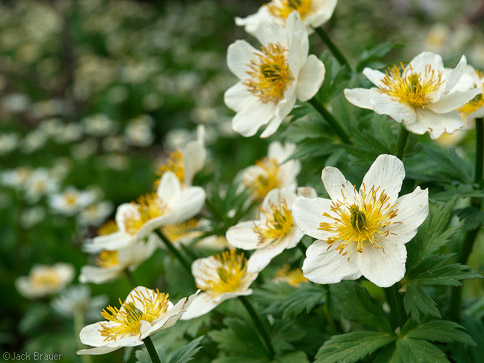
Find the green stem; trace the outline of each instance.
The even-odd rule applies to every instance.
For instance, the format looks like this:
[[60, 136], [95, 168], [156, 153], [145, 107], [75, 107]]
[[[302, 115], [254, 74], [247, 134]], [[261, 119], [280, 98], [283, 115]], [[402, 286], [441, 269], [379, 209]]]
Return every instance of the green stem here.
[[271, 360], [274, 358], [275, 354], [271, 341], [266, 329], [252, 305], [246, 296], [239, 296], [239, 299], [242, 303], [248, 312], [251, 317], [261, 336], [263, 340], [270, 355]]
[[[81, 341], [80, 340], [80, 335], [79, 335], [81, 330], [84, 325], [84, 311], [80, 309], [78, 309], [74, 311], [74, 333], [76, 338], [76, 342], [79, 350], [84, 349], [84, 347]], [[91, 363], [92, 361], [90, 356], [88, 355], [81, 355], [81, 361], [84, 363]]]
[[316, 98], [311, 98], [308, 102], [325, 118], [328, 123], [333, 129], [343, 143], [351, 145], [351, 140], [350, 142], [349, 137], [346, 132], [341, 126], [331, 113], [327, 110], [323, 104], [319, 102]]
[[173, 245], [162, 232], [158, 229], [159, 230], [155, 230], [155, 232], [173, 256], [175, 256], [183, 266], [187, 272], [191, 275], [192, 275], [191, 266], [190, 262], [182, 255], [178, 249], [173, 246]]
[[402, 126], [398, 137], [394, 155], [398, 157], [401, 160], [403, 160], [405, 146], [409, 133], [406, 129]]
[[152, 341], [150, 337], [148, 335], [143, 341], [147, 349], [151, 359], [153, 363], [161, 363], [161, 362], [154, 346]]
[[127, 278], [131, 284], [134, 288], [138, 286], [139, 286], [136, 282], [136, 281], [132, 273], [129, 269], [125, 269], [124, 272]]
[[300, 241], [297, 245], [298, 249], [302, 252], [303, 256], [304, 259], [306, 256], [306, 250], [307, 250], [305, 245], [304, 245], [302, 241]]
[[[476, 125], [475, 173], [474, 180], [475, 183], [480, 183], [483, 177], [484, 151], [484, 131], [483, 118], [479, 118], [475, 119]], [[470, 255], [482, 225], [480, 224], [477, 228], [466, 233], [461, 249], [458, 255], [457, 262], [461, 264], [466, 264]], [[456, 286], [451, 289], [449, 316], [452, 320], [459, 321], [462, 309], [462, 286]], [[480, 198], [471, 198], [471, 205], [480, 209], [482, 203]]]
[[335, 321], [330, 314], [330, 299], [331, 301], [330, 293], [330, 289], [328, 285], [323, 285], [326, 290], [326, 303], [324, 307], [324, 313], [328, 321], [332, 328], [334, 334], [339, 334], [343, 332], [343, 331], [339, 323], [335, 322]]
[[391, 321], [393, 329], [395, 329], [398, 327], [402, 328], [406, 321], [406, 313], [404, 309], [403, 300], [402, 296], [400, 295], [398, 291], [400, 284], [400, 282], [388, 288], [384, 289], [387, 301], [390, 306], [391, 312]]
[[351, 71], [351, 67], [349, 63], [342, 53], [338, 48], [331, 40], [327, 33], [326, 33], [322, 27], [317, 27], [319, 28], [314, 28], [315, 31], [323, 41], [328, 47], [335, 57], [339, 62], [341, 64], [345, 66]]

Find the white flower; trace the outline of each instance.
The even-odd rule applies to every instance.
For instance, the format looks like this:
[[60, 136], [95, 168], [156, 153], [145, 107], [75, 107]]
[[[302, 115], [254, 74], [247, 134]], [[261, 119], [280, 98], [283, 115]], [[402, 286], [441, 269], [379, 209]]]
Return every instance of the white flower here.
[[237, 254], [235, 250], [226, 251], [219, 255], [198, 259], [192, 263], [192, 273], [195, 278], [197, 287], [203, 291], [196, 297], [186, 313], [182, 316], [182, 320], [189, 320], [204, 315], [226, 300], [239, 296], [243, 296], [252, 294], [252, 290], [248, 288], [257, 277], [258, 273], [247, 273], [247, 260], [243, 254]]
[[398, 197], [405, 174], [403, 163], [396, 157], [389, 155], [380, 155], [372, 165], [363, 180], [362, 185], [358, 191], [342, 174], [336, 167], [326, 167], [322, 173], [322, 179], [331, 200], [319, 198], [310, 199], [302, 197], [297, 198], [293, 207], [293, 215], [298, 226], [307, 234], [317, 239], [307, 250], [303, 268], [304, 276], [314, 282], [324, 284], [337, 283], [343, 280], [356, 280], [362, 275], [375, 284], [381, 287], [388, 287], [401, 280], [405, 273], [406, 251], [405, 244], [415, 236], [419, 227], [428, 216], [428, 189], [422, 190], [418, 187], [410, 194]]
[[59, 181], [51, 175], [47, 169], [43, 168], [38, 168], [33, 171], [28, 178], [25, 184], [25, 196], [28, 201], [32, 203], [36, 202], [45, 195], [48, 195], [58, 190], [59, 185]]
[[227, 230], [226, 237], [229, 243], [235, 247], [247, 250], [256, 250], [250, 257], [248, 261], [247, 268], [247, 272], [259, 272], [267, 266], [273, 258], [281, 253], [286, 249], [295, 247], [304, 234], [297, 226], [294, 222], [291, 210], [293, 203], [296, 198], [296, 194], [290, 190], [284, 189], [274, 189], [268, 193], [259, 209], [258, 219], [253, 221], [249, 221], [241, 222]]
[[288, 17], [293, 11], [297, 11], [305, 25], [307, 26], [308, 32], [312, 32], [312, 29], [320, 26], [327, 22], [332, 16], [338, 0], [273, 0], [268, 3], [261, 6], [256, 13], [245, 18], [236, 17], [235, 21], [237, 25], [244, 26], [246, 32], [257, 37], [257, 29], [260, 23], [264, 21], [271, 20], [283, 25], [285, 24]]
[[87, 117], [83, 119], [84, 131], [88, 134], [95, 136], [107, 136], [113, 134], [117, 129], [117, 123], [104, 114], [95, 114]]
[[52, 209], [56, 212], [67, 216], [71, 216], [77, 213], [84, 208], [90, 204], [95, 200], [95, 193], [91, 191], [78, 191], [74, 186], [69, 186], [61, 193], [50, 195], [49, 200], [49, 204]]
[[13, 133], [3, 133], [5, 134], [0, 134], [0, 156], [1, 156], [10, 152], [14, 150], [18, 147], [19, 143], [19, 138], [17, 134]]
[[465, 121], [465, 128], [470, 128], [469, 121], [479, 118], [484, 117], [484, 96], [482, 92], [484, 92], [484, 74], [471, 66], [467, 66], [464, 71], [463, 75], [459, 81], [453, 89], [453, 91], [466, 91], [470, 88], [480, 90], [481, 92], [459, 109], [462, 121]]
[[204, 140], [205, 138], [205, 129], [202, 125], [197, 128], [197, 139], [187, 143], [185, 147], [170, 153], [168, 159], [158, 168], [157, 175], [162, 176], [165, 172], [169, 171], [173, 172], [184, 187], [188, 187], [192, 185], [193, 178], [203, 167], [206, 161], [207, 153]]
[[132, 244], [118, 250], [101, 250], [100, 252], [98, 247], [94, 245], [90, 246], [86, 246], [87, 250], [91, 252], [99, 252], [96, 261], [96, 266], [83, 266], [78, 280], [82, 283], [93, 282], [91, 283], [101, 284], [114, 279], [123, 274], [126, 269], [133, 271], [142, 263], [149, 258], [158, 247], [158, 241], [154, 238], [150, 238], [148, 242], [142, 241], [138, 241]]
[[109, 201], [102, 201], [97, 203], [92, 204], [85, 208], [80, 212], [78, 220], [81, 225], [92, 226], [97, 226], [103, 222], [111, 213], [113, 209], [113, 203]]
[[173, 326], [191, 303], [196, 294], [192, 295], [188, 298], [183, 298], [174, 306], [168, 299], [168, 294], [161, 293], [157, 290], [153, 290], [139, 286], [132, 290], [120, 308], [109, 306], [100, 313], [107, 321], [98, 322], [84, 327], [80, 333], [80, 339], [83, 344], [95, 347], [90, 349], [78, 350], [77, 354], [99, 355], [111, 352], [124, 347], [131, 347], [143, 344], [143, 340], [158, 331]]
[[312, 98], [318, 91], [324, 79], [325, 71], [324, 64], [314, 55], [308, 55], [309, 48], [308, 35], [298, 13], [294, 11], [288, 18], [285, 28], [275, 22], [269, 21], [261, 22], [257, 29], [256, 36], [262, 46], [259, 51], [243, 40], [239, 40], [229, 46], [227, 59], [228, 67], [240, 80], [236, 85], [227, 90], [224, 97], [226, 105], [237, 113], [232, 120], [232, 126], [235, 131], [246, 137], [254, 135], [260, 127], [267, 126], [260, 137], [267, 137], [275, 133], [283, 120], [293, 109], [297, 99], [303, 102]]
[[364, 89], [346, 89], [344, 93], [349, 102], [358, 107], [372, 110], [379, 114], [386, 114], [402, 125], [409, 131], [416, 134], [423, 134], [427, 131], [431, 138], [435, 139], [445, 132], [450, 134], [463, 126], [457, 110], [483, 91], [475, 88], [462, 91], [452, 91], [461, 78], [466, 64], [466, 59], [464, 55], [455, 69], [445, 69], [440, 55], [429, 52], [423, 52], [416, 57], [406, 66], [394, 66], [384, 73], [376, 70], [365, 68], [362, 73], [378, 88]]
[[27, 181], [33, 171], [32, 167], [17, 167], [16, 169], [3, 171], [0, 175], [0, 181], [2, 185], [10, 187], [16, 190], [20, 190], [24, 188]]
[[152, 144], [154, 140], [154, 135], [152, 129], [153, 120], [148, 116], [144, 115], [136, 118], [130, 121], [126, 127], [124, 133], [127, 143], [135, 146], [146, 147]]
[[87, 285], [78, 285], [76, 286], [71, 286], [66, 289], [56, 298], [51, 303], [51, 305], [56, 312], [65, 317], [70, 318], [74, 316], [78, 312], [82, 312], [88, 320], [93, 320], [99, 316], [99, 310], [106, 305], [108, 300], [106, 295], [102, 295], [91, 297], [91, 291]]
[[16, 287], [20, 294], [30, 299], [46, 297], [57, 293], [73, 280], [74, 276], [74, 269], [72, 265], [64, 263], [57, 263], [51, 266], [43, 265], [34, 265], [30, 271], [29, 276], [19, 277], [16, 281]]
[[242, 184], [252, 192], [253, 199], [262, 201], [270, 190], [277, 188], [283, 189], [284, 188], [295, 191], [297, 187], [297, 177], [302, 166], [298, 160], [293, 160], [285, 161], [296, 151], [296, 145], [287, 143], [283, 146], [278, 142], [272, 142], [269, 146], [267, 157], [256, 162], [256, 164], [245, 169], [242, 174]]
[[163, 174], [156, 193], [151, 193], [141, 197], [137, 202], [127, 203], [120, 205], [117, 210], [115, 218], [118, 227], [118, 231], [111, 234], [94, 238], [94, 244], [101, 248], [109, 250], [119, 249], [145, 237], [158, 228], [164, 225], [175, 224], [189, 219], [198, 213], [201, 209], [205, 201], [205, 193], [203, 189], [199, 187], [188, 187], [183, 189], [176, 175], [173, 172], [169, 171]]

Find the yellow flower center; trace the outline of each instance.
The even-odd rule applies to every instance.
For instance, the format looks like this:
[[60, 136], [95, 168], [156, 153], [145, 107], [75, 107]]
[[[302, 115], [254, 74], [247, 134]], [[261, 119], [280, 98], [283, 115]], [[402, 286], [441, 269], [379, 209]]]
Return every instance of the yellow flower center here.
[[170, 171], [174, 173], [177, 177], [181, 184], [184, 182], [185, 171], [184, 166], [184, 158], [183, 154], [180, 150], [176, 150], [178, 151], [171, 152], [165, 163], [161, 165], [158, 169], [156, 173], [160, 178], [165, 172]]
[[119, 229], [115, 221], [113, 220], [111, 220], [105, 223], [100, 227], [99, 228], [97, 232], [98, 236], [102, 236], [111, 234], [118, 231]]
[[253, 53], [256, 57], [252, 59], [248, 65], [250, 69], [247, 73], [250, 77], [241, 82], [247, 86], [249, 91], [260, 99], [261, 103], [266, 103], [273, 102], [277, 104], [284, 98], [285, 91], [293, 80], [293, 77], [287, 61], [287, 56], [288, 50], [278, 43], [271, 43], [266, 47], [261, 47], [261, 51]]
[[69, 206], [73, 206], [73, 205], [77, 204], [78, 198], [78, 197], [77, 193], [68, 193], [64, 195], [64, 199], [65, 203]]
[[367, 192], [364, 185], [360, 191], [359, 200], [352, 204], [348, 204], [345, 197], [343, 201], [332, 202], [331, 207], [332, 214], [324, 213], [323, 216], [332, 220], [332, 222], [321, 222], [319, 229], [336, 234], [326, 241], [329, 245], [338, 244], [337, 249], [340, 254], [346, 255], [349, 250], [350, 256], [353, 249], [362, 254], [365, 247], [371, 247], [384, 250], [384, 247], [379, 244], [379, 236], [386, 236], [390, 233], [387, 227], [393, 223], [392, 219], [397, 216], [396, 204], [391, 204], [385, 191], [378, 188], [373, 187]]
[[237, 254], [235, 250], [224, 251], [221, 255], [209, 257], [209, 261], [202, 267], [201, 273], [203, 277], [197, 283], [197, 287], [210, 294], [217, 295], [229, 292], [235, 292], [241, 289], [243, 281], [247, 274], [246, 268], [247, 260], [243, 253]]
[[116, 323], [116, 325], [105, 323], [101, 323], [102, 330], [100, 330], [101, 336], [105, 337], [104, 341], [115, 341], [116, 339], [140, 334], [141, 321], [145, 321], [151, 323], [156, 320], [161, 318], [167, 312], [169, 304], [168, 294], [160, 293], [157, 288], [156, 291], [152, 290], [146, 291], [146, 295], [138, 289], [130, 293], [130, 302], [123, 302], [119, 299], [121, 310], [115, 307], [109, 306], [101, 312], [101, 315], [110, 322]]
[[192, 218], [190, 220], [176, 224], [163, 226], [162, 229], [163, 234], [173, 243], [175, 243], [184, 238], [193, 239], [199, 236], [201, 232], [196, 230], [199, 226], [199, 220]]
[[291, 270], [290, 270], [290, 265], [286, 264], [276, 272], [275, 277], [278, 280], [287, 282], [289, 285], [293, 286], [297, 286], [303, 282], [307, 282], [308, 281], [304, 276], [302, 270], [298, 268]]
[[60, 277], [56, 269], [52, 267], [49, 267], [44, 269], [35, 271], [31, 277], [31, 281], [32, 285], [38, 288], [56, 289], [60, 286], [61, 282]]
[[280, 170], [279, 165], [276, 159], [272, 158], [264, 158], [256, 162], [256, 166], [260, 167], [259, 172], [255, 173], [251, 173], [245, 176], [243, 180], [243, 184], [251, 191], [255, 200], [262, 201], [265, 197], [269, 191], [279, 187], [281, 183], [278, 177], [279, 171]]
[[400, 67], [395, 65], [385, 71], [386, 75], [382, 80], [384, 87], [380, 87], [381, 91], [387, 94], [393, 99], [399, 102], [408, 104], [415, 107], [423, 107], [432, 101], [433, 93], [438, 90], [443, 83], [441, 71], [437, 72], [432, 69], [431, 65], [426, 65], [424, 74], [414, 72], [410, 65], [406, 69], [402, 63]]
[[[480, 109], [484, 107], [484, 99], [483, 94], [478, 94], [470, 101], [458, 110], [464, 118], [466, 118], [471, 114]], [[484, 92], [484, 82], [481, 80], [484, 78], [484, 74], [478, 70], [476, 71], [480, 84], [475, 86], [478, 87]]]
[[102, 268], [110, 268], [118, 265], [119, 264], [118, 257], [118, 251], [114, 251], [102, 250], [98, 255], [96, 262], [97, 265]]
[[274, 0], [266, 5], [270, 13], [274, 16], [280, 18], [284, 20], [288, 18], [288, 17], [293, 11], [297, 11], [300, 15], [303, 21], [311, 12], [312, 0]]
[[124, 215], [124, 223], [125, 229], [127, 233], [133, 235], [140, 230], [143, 225], [149, 221], [153, 219], [161, 216], [165, 214], [168, 210], [166, 204], [160, 199], [156, 193], [149, 193], [139, 198], [136, 203], [132, 201], [132, 205], [136, 207], [136, 213], [128, 213]]
[[263, 225], [258, 225], [254, 224], [253, 230], [259, 237], [259, 244], [272, 243], [277, 243], [290, 232], [294, 225], [294, 221], [291, 212], [287, 206], [285, 200], [282, 200], [279, 206], [269, 201], [269, 210], [264, 210], [261, 206], [259, 209], [259, 213], [265, 215], [265, 221]]

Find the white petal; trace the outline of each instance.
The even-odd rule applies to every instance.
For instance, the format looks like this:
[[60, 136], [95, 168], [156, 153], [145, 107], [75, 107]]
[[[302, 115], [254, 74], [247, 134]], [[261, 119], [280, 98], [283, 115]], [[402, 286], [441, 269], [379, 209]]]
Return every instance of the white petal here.
[[288, 63], [293, 75], [297, 78], [300, 71], [306, 62], [309, 49], [309, 42], [306, 28], [302, 21], [301, 21], [299, 13], [295, 11], [287, 18], [286, 27], [287, 37], [289, 41], [288, 48], [289, 48]]
[[203, 144], [197, 140], [188, 143], [183, 152], [184, 158], [184, 182], [185, 186], [191, 186], [194, 175], [200, 171], [203, 167], [205, 163], [207, 155], [207, 152]]
[[431, 65], [433, 70], [440, 71], [444, 70], [443, 62], [441, 56], [431, 52], [425, 51], [416, 56], [409, 64], [415, 72], [425, 74], [425, 68], [427, 65]]
[[259, 53], [257, 50], [244, 40], [238, 40], [228, 46], [227, 55], [227, 64], [230, 71], [236, 75], [240, 79], [244, 79], [248, 77], [247, 72], [249, 70], [248, 65], [252, 59], [257, 57], [254, 53]]
[[286, 237], [283, 241], [275, 245], [269, 245], [269, 246], [257, 249], [251, 256], [248, 261], [247, 268], [247, 272], [251, 273], [258, 272], [262, 271], [270, 262], [273, 258], [283, 252], [286, 248], [291, 239]]
[[321, 177], [326, 190], [329, 195], [333, 201], [338, 201], [342, 202], [346, 200], [349, 204], [353, 203], [355, 199], [355, 195], [356, 191], [354, 187], [350, 182], [346, 180], [343, 174], [337, 168], [333, 167], [325, 167], [322, 172], [322, 176]]
[[90, 346], [97, 347], [101, 346], [106, 345], [105, 337], [101, 336], [100, 330], [103, 328], [101, 324], [115, 324], [117, 323], [98, 322], [86, 326], [82, 328], [79, 334], [80, 340], [83, 344]]
[[373, 186], [375, 190], [379, 187], [379, 192], [385, 191], [385, 192], [389, 198], [389, 203], [392, 204], [397, 200], [405, 175], [405, 170], [402, 161], [392, 155], [380, 155], [373, 163], [363, 179], [363, 183], [360, 192], [365, 186], [367, 193]]
[[118, 250], [127, 246], [134, 242], [135, 242], [136, 238], [124, 232], [118, 231], [111, 234], [102, 236], [95, 237], [93, 240], [93, 245], [100, 249], [111, 250]]
[[243, 85], [242, 82], [238, 82], [238, 83], [231, 87], [225, 92], [224, 97], [224, 101], [227, 107], [237, 112], [238, 112], [244, 108], [246, 104], [252, 101], [254, 96], [248, 90], [247, 86]]
[[347, 100], [352, 104], [360, 108], [369, 109], [373, 110], [373, 107], [371, 99], [372, 91], [368, 89], [358, 88], [353, 89], [345, 89], [344, 94]]
[[455, 69], [452, 69], [449, 76], [448, 75], [445, 91], [449, 91], [453, 89], [459, 81], [461, 78], [467, 65], [467, 60], [465, 56], [463, 55], [460, 60]]
[[259, 235], [254, 232], [254, 221], [245, 221], [238, 224], [229, 228], [226, 233], [226, 238], [230, 245], [239, 248], [246, 250], [256, 249], [258, 247], [259, 239]]
[[334, 246], [333, 246], [328, 250], [329, 245], [323, 241], [317, 239], [306, 251], [306, 258], [304, 261], [302, 269], [304, 276], [315, 283], [326, 284], [337, 283], [343, 280], [353, 280], [358, 279], [361, 275], [357, 267], [356, 256], [357, 252], [354, 252], [349, 261], [347, 256], [340, 255]]
[[282, 46], [286, 47], [288, 46], [286, 32], [283, 26], [275, 22], [268, 18], [267, 20], [260, 22], [254, 35], [257, 39], [263, 46], [267, 46], [270, 43], [274, 43], [279, 42]]
[[100, 355], [112, 352], [121, 348], [123, 347], [121, 346], [110, 346], [104, 345], [106, 346], [101, 346], [93, 348], [87, 349], [78, 350], [76, 353], [79, 355]]
[[131, 216], [135, 216], [139, 215], [139, 213], [137, 209], [133, 204], [129, 203], [123, 203], [118, 207], [116, 211], [115, 220], [119, 230], [120, 231], [124, 232], [126, 230], [124, 221], [126, 217]]
[[328, 21], [331, 17], [337, 4], [337, 0], [313, 0], [314, 8], [318, 9], [314, 15], [310, 15], [305, 18], [305, 23], [311, 27], [316, 28], [322, 25]]
[[269, 122], [262, 134], [261, 133], [261, 138], [265, 138], [270, 136], [276, 132], [282, 122], [285, 118], [292, 110], [296, 102], [296, 95], [295, 93], [296, 85], [293, 84], [285, 93], [285, 98], [276, 107], [274, 116]]
[[180, 182], [174, 173], [170, 171], [166, 171], [162, 176], [158, 186], [157, 193], [158, 197], [165, 203], [170, 203], [171, 200], [175, 198], [180, 194], [181, 190], [181, 186]]
[[379, 114], [383, 114], [389, 116], [399, 123], [412, 123], [416, 121], [416, 116], [415, 109], [403, 103], [394, 100], [386, 94], [375, 89], [371, 91], [371, 100], [374, 111]]
[[268, 123], [275, 115], [277, 105], [273, 103], [262, 103], [256, 96], [252, 96], [251, 101], [232, 118], [232, 128], [237, 132], [246, 137], [249, 137], [254, 135], [260, 127]]
[[90, 282], [98, 284], [104, 283], [117, 277], [122, 274], [123, 270], [118, 268], [102, 268], [95, 266], [83, 266], [78, 280], [82, 283], [86, 283]]
[[297, 196], [294, 192], [289, 189], [285, 188], [281, 189], [277, 188], [271, 190], [266, 196], [262, 204], [262, 208], [265, 210], [271, 210], [271, 205], [280, 206], [283, 200], [290, 209], [293, 203]]
[[291, 143], [286, 143], [283, 145], [279, 142], [278, 141], [274, 141], [269, 145], [268, 152], [268, 157], [276, 159], [279, 163], [283, 163], [288, 158], [296, 151], [296, 145]]
[[302, 68], [298, 76], [296, 92], [297, 98], [302, 102], [308, 101], [310, 99], [317, 93], [321, 86], [324, 80], [325, 72], [325, 67], [323, 63], [314, 55], [310, 55], [307, 59], [306, 63]]
[[366, 245], [363, 252], [359, 254], [357, 261], [359, 270], [365, 277], [376, 285], [382, 287], [389, 287], [402, 279], [405, 274], [405, 265], [407, 253], [404, 244], [388, 239], [384, 239], [380, 242], [383, 249], [377, 249]]
[[216, 301], [212, 298], [206, 293], [202, 293], [196, 297], [183, 315], [182, 314], [181, 320], [189, 320], [203, 315], [211, 311], [223, 301]]
[[419, 186], [411, 193], [398, 198], [396, 207], [397, 211], [397, 216], [391, 221], [395, 223], [391, 225], [389, 238], [391, 237], [392, 239], [401, 243], [408, 243], [416, 234], [420, 225], [424, 222], [427, 217], [429, 212], [428, 189], [421, 190]]
[[441, 97], [438, 102], [428, 105], [427, 107], [434, 112], [439, 113], [447, 113], [456, 110], [464, 105], [471, 100], [477, 95], [482, 93], [482, 89], [474, 88], [463, 92], [457, 91], [450, 94], [446, 94]]
[[436, 139], [441, 136], [445, 132], [451, 134], [455, 131], [463, 127], [464, 125], [460, 118], [459, 112], [454, 111], [447, 113], [442, 114], [433, 112], [428, 109], [417, 108], [417, 114], [418, 118], [417, 122], [424, 126], [427, 131], [432, 139]]
[[379, 72], [381, 71], [370, 69], [371, 68], [366, 68], [363, 70], [363, 74], [375, 85], [380, 88], [384, 87], [384, 85], [382, 82], [383, 78], [386, 76], [385, 73]]
[[293, 216], [298, 227], [306, 234], [314, 238], [325, 240], [333, 235], [333, 234], [319, 229], [321, 222], [329, 222], [328, 217], [323, 217], [323, 213], [330, 213], [331, 200], [320, 198], [314, 198], [298, 197], [293, 204], [292, 211]]

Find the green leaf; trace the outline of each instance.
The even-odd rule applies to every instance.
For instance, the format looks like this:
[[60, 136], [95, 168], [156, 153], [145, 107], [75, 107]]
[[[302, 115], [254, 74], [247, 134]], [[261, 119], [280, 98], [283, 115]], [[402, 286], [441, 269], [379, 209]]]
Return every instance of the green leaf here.
[[463, 327], [455, 322], [442, 320], [435, 320], [421, 324], [407, 332], [406, 336], [410, 338], [423, 339], [434, 342], [448, 343], [451, 342], [458, 342], [474, 346], [476, 345], [472, 338], [467, 333], [463, 331]]
[[417, 284], [410, 281], [407, 286], [405, 295], [404, 296], [404, 304], [405, 310], [415, 321], [419, 322], [421, 314], [425, 316], [429, 315], [432, 316], [440, 317], [440, 313], [435, 302], [423, 288]]
[[199, 345], [202, 340], [205, 336], [201, 336], [191, 341], [190, 343], [183, 347], [179, 349], [174, 353], [169, 362], [172, 363], [184, 363], [188, 362], [193, 359], [193, 357], [196, 353], [202, 349], [203, 348]]
[[480, 209], [473, 206], [469, 206], [469, 207], [461, 209], [456, 210], [456, 215], [463, 221], [462, 228], [467, 231], [473, 230], [477, 228], [484, 223], [484, 211], [480, 210]]
[[[142, 346], [144, 347], [135, 351], [135, 356], [137, 360], [137, 362], [135, 363], [152, 363], [152, 360], [146, 348], [147, 347]], [[168, 362], [166, 352], [165, 345], [163, 344], [158, 346], [155, 345], [155, 348], [160, 359], [161, 363], [166, 363]]]
[[426, 363], [430, 362], [435, 363], [445, 363], [449, 362], [444, 352], [432, 344], [425, 340], [406, 338], [402, 338], [397, 341], [395, 351], [390, 361], [388, 362], [397, 363], [405, 363], [409, 362], [416, 363]]
[[293, 352], [286, 354], [282, 356], [278, 356], [272, 361], [275, 363], [309, 363], [306, 353], [299, 351], [295, 352]]
[[389, 344], [396, 340], [396, 336], [394, 335], [385, 333], [369, 331], [359, 331], [331, 337], [319, 350], [316, 356], [315, 363], [333, 363], [342, 362], [347, 363], [356, 362], [362, 359], [368, 355]]
[[330, 289], [331, 293], [336, 298], [336, 306], [343, 316], [351, 320], [371, 329], [375, 329], [386, 332], [392, 332], [390, 324], [380, 304], [379, 304], [369, 295], [368, 291], [353, 281], [344, 281], [338, 284], [331, 285]]
[[391, 42], [385, 42], [367, 50], [364, 50], [360, 56], [356, 68], [356, 72], [361, 72], [364, 68], [372, 65], [375, 66], [375, 62], [377, 66], [381, 64], [376, 62], [387, 55], [392, 49], [397, 48], [402, 46]]

